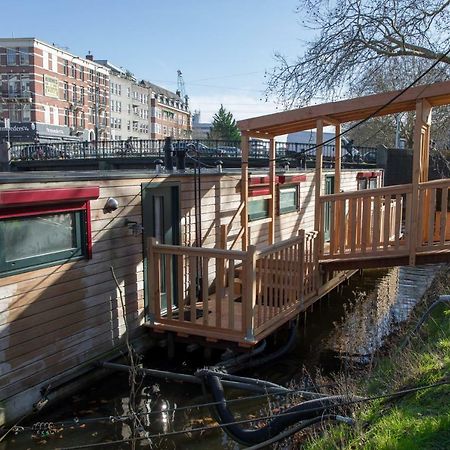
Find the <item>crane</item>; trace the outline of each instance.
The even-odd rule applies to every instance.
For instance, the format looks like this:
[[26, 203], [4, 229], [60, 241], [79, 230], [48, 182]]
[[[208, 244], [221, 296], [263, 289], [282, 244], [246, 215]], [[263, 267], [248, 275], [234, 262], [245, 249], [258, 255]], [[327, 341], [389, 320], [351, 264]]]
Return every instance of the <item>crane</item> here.
[[177, 93], [179, 96], [187, 101], [188, 97], [186, 93], [185, 85], [184, 80], [182, 75], [182, 71], [178, 69], [177, 72], [178, 77], [177, 78]]

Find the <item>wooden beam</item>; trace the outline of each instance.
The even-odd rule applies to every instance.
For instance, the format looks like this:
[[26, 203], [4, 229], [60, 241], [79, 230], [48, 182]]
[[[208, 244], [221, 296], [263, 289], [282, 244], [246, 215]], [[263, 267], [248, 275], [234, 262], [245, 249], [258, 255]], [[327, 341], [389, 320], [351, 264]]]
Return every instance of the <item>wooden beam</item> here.
[[318, 119], [316, 125], [317, 130], [316, 135], [316, 163], [314, 179], [315, 181], [315, 212], [314, 229], [317, 231], [321, 231], [323, 227], [320, 222], [321, 220], [320, 202], [321, 188], [322, 171], [323, 155], [323, 146], [321, 145], [323, 142], [323, 119]]
[[276, 193], [275, 174], [276, 170], [275, 151], [275, 142], [272, 137], [269, 142], [269, 186], [270, 190], [269, 209], [269, 217], [271, 220], [269, 223], [268, 234], [268, 241], [269, 245], [273, 244], [275, 240], [275, 205]]
[[245, 133], [242, 137], [241, 148], [242, 155], [241, 176], [241, 203], [243, 204], [243, 208], [241, 214], [241, 226], [243, 230], [242, 243], [242, 250], [246, 251], [249, 244], [249, 238], [248, 215], [248, 179], [249, 173], [248, 169], [249, 149], [249, 137]]

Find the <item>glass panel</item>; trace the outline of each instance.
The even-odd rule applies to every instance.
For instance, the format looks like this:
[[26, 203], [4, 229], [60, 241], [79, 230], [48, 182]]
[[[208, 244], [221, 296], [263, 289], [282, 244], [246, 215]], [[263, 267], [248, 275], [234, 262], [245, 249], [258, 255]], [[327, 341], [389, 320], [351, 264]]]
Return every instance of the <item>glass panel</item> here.
[[297, 187], [286, 188], [280, 189], [280, 203], [279, 207], [280, 209], [280, 213], [293, 211], [297, 210], [297, 206], [298, 202], [297, 197]]
[[30, 61], [29, 55], [28, 48], [24, 47], [20, 47], [22, 48], [19, 48], [19, 54], [20, 64], [23, 65], [29, 65]]
[[7, 65], [16, 65], [16, 49], [14, 48], [7, 48]]
[[154, 209], [153, 213], [154, 217], [154, 232], [156, 240], [160, 243], [164, 243], [163, 218], [163, 206], [164, 198], [161, 196], [154, 196]]
[[4, 249], [3, 251], [5, 262], [17, 261], [23, 259], [40, 256], [76, 248], [76, 234], [75, 213], [61, 213], [31, 217], [2, 220], [0, 223], [0, 231], [3, 235]]
[[249, 221], [265, 218], [269, 217], [268, 216], [268, 199], [256, 199], [258, 200], [253, 200], [249, 201], [248, 206]]

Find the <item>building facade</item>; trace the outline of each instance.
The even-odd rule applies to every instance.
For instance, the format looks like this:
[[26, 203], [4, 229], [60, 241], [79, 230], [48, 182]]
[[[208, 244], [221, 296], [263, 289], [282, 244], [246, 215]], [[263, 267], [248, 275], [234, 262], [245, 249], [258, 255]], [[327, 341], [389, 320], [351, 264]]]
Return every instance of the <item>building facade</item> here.
[[147, 81], [143, 81], [143, 84], [149, 88], [152, 92], [151, 99], [151, 139], [163, 139], [168, 136], [178, 139], [191, 139], [192, 135], [191, 114], [189, 108], [187, 96], [183, 99], [178, 92], [174, 93], [168, 90]]
[[[45, 142], [61, 140], [101, 140], [109, 138], [109, 69], [94, 62], [91, 55], [81, 58], [55, 46], [45, 43], [34, 38], [0, 38], [0, 118], [10, 120], [9, 136], [12, 142]], [[2, 119], [0, 123], [0, 140], [8, 135]]]
[[142, 139], [150, 139], [150, 98], [151, 92], [142, 82], [138, 82], [134, 75], [127, 70], [117, 66], [106, 60], [96, 60], [96, 62], [105, 66], [110, 72], [110, 98], [111, 140]]

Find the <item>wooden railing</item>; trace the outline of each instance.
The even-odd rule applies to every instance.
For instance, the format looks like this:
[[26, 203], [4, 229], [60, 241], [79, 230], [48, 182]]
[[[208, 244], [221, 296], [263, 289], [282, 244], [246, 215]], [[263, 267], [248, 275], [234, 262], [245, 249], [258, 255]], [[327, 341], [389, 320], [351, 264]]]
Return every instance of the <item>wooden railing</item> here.
[[[413, 193], [411, 184], [392, 186], [376, 189], [347, 192], [321, 196], [320, 201], [321, 211], [319, 253], [321, 260], [393, 256], [402, 256], [450, 249], [449, 197], [450, 179], [443, 179], [420, 183], [417, 192]], [[414, 194], [417, 201], [417, 214], [413, 213], [412, 203]], [[328, 237], [325, 232], [327, 227], [330, 231]], [[325, 224], [326, 218], [330, 223]]]
[[[151, 237], [148, 246], [149, 313], [151, 321], [188, 328], [206, 328], [239, 334], [245, 333], [244, 322], [239, 323], [235, 320], [237, 315], [235, 309], [238, 305], [234, 301], [236, 294], [241, 288], [240, 283], [237, 279], [236, 269], [246, 266], [248, 259], [248, 252], [204, 248], [163, 245], [158, 244], [155, 239]], [[226, 276], [216, 276], [222, 266], [227, 268]], [[215, 297], [209, 294], [216, 291]]]
[[448, 219], [449, 213], [449, 197], [450, 179], [442, 179], [419, 184], [419, 206], [417, 246], [417, 252], [421, 252], [445, 249], [450, 249], [450, 224]]
[[[320, 203], [322, 217], [321, 224], [322, 228], [321, 239], [321, 259], [332, 259], [338, 257], [372, 256], [388, 252], [405, 253], [408, 249], [408, 231], [410, 227], [410, 212], [412, 189], [411, 185], [400, 185], [374, 189], [340, 193], [321, 196]], [[323, 228], [327, 210], [328, 210], [330, 235], [328, 242], [324, 237]], [[403, 211], [407, 212], [403, 216]]]
[[302, 302], [317, 292], [318, 255], [316, 241], [317, 233], [306, 233], [302, 230], [298, 236], [257, 251], [254, 245], [244, 251], [187, 247], [158, 244], [153, 238], [148, 243], [149, 316], [152, 323], [181, 332], [228, 339], [254, 341], [256, 335], [273, 326], [277, 327], [288, 320], [296, 309], [301, 309]]

